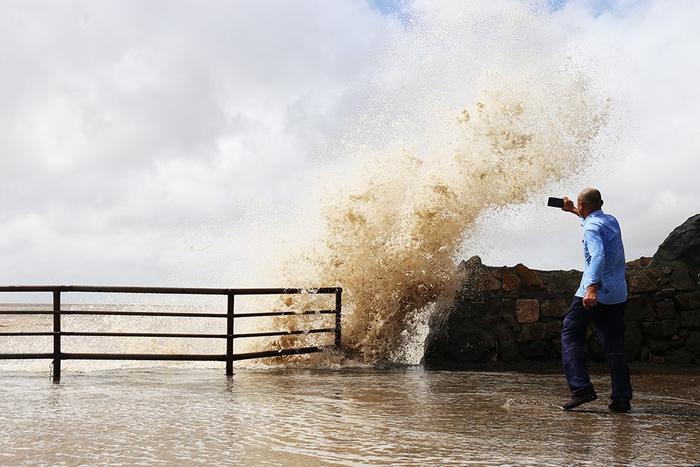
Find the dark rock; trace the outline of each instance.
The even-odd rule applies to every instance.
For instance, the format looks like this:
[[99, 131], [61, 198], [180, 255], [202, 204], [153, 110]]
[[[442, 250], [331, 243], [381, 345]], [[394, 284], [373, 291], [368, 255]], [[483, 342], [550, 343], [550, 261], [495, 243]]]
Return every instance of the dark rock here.
[[[537, 271], [520, 264], [512, 268], [485, 266], [477, 255], [460, 264], [462, 285], [456, 294], [452, 307], [429, 318], [430, 331], [426, 344], [425, 361], [445, 363], [538, 360], [551, 360], [561, 355], [560, 333], [561, 322], [569, 308], [570, 298], [579, 286], [581, 271]], [[638, 359], [685, 364], [694, 361], [700, 365], [700, 257], [700, 215], [696, 215], [671, 233], [653, 258], [643, 258], [627, 263], [627, 277], [630, 294], [625, 312], [625, 353], [630, 360]], [[604, 352], [596, 338], [587, 332], [587, 348], [593, 358], [604, 359]]]
[[688, 310], [693, 309], [700, 308], [700, 292], [695, 292], [691, 293], [685, 293], [674, 296], [679, 308], [684, 310]]
[[665, 358], [666, 362], [673, 364], [687, 364], [692, 363], [694, 359], [692, 354], [687, 350], [682, 348], [670, 350], [666, 353]]
[[650, 354], [649, 358], [649, 362], [652, 364], [659, 365], [665, 364], [665, 357], [661, 356]]
[[536, 271], [529, 268], [522, 264], [517, 264], [514, 269], [518, 276], [521, 282], [522, 287], [527, 288], [535, 289], [539, 289], [543, 288], [543, 284]]
[[541, 305], [541, 313], [543, 317], [559, 318], [563, 318], [568, 310], [570, 303], [566, 299], [560, 298], [545, 300]]
[[551, 339], [559, 337], [561, 335], [562, 323], [557, 321], [550, 322], [544, 323], [544, 327], [542, 333], [543, 333], [542, 338], [545, 339]]
[[467, 260], [461, 262], [461, 266], [464, 272], [464, 281], [469, 280], [471, 276], [474, 272], [483, 268], [484, 267], [481, 258], [476, 255], [471, 257]]
[[560, 336], [556, 338], [552, 339], [552, 346], [555, 353], [556, 358], [561, 359], [562, 354], [561, 347], [561, 341]]
[[483, 362], [492, 360], [496, 356], [497, 350], [497, 342], [495, 336], [489, 332], [477, 329], [462, 329], [461, 332], [451, 333], [448, 338], [446, 355], [451, 361], [460, 362]]
[[498, 348], [496, 338], [491, 330], [499, 323], [503, 323], [501, 316], [489, 314], [489, 304], [485, 302], [474, 302], [463, 308], [454, 307], [431, 318], [431, 330], [426, 341], [426, 349], [424, 358], [425, 362], [449, 361], [456, 362], [479, 362], [490, 361], [496, 357]]
[[521, 343], [519, 346], [520, 352], [526, 359], [536, 361], [544, 361], [551, 360], [555, 356], [553, 350], [552, 345], [547, 342], [539, 340], [528, 343]]
[[645, 270], [635, 274], [631, 274], [628, 278], [628, 284], [629, 292], [633, 294], [638, 294], [651, 292], [657, 290], [659, 287], [655, 279], [654, 275]]
[[681, 264], [675, 264], [673, 270], [669, 283], [670, 287], [675, 289], [682, 290], [687, 290], [695, 288], [695, 283], [691, 278], [688, 269], [685, 265]]
[[504, 291], [513, 291], [518, 289], [521, 285], [521, 281], [517, 274], [511, 271], [505, 270], [502, 274], [502, 287]]
[[682, 311], [680, 315], [681, 319], [681, 326], [685, 328], [700, 329], [700, 310], [693, 310], [689, 311]]
[[700, 359], [700, 332], [691, 333], [685, 340], [684, 343], [686, 349], [697, 358]]
[[539, 304], [538, 300], [534, 299], [518, 299], [516, 302], [516, 313], [517, 319], [519, 323], [532, 323], [538, 321], [540, 312], [539, 308]]
[[500, 326], [495, 329], [495, 333], [498, 345], [498, 356], [501, 361], [508, 362], [516, 362], [522, 359], [514, 335], [508, 326]]
[[627, 262], [627, 269], [630, 270], [637, 270], [642, 269], [648, 266], [650, 263], [652, 259], [651, 257], [641, 257], [637, 259], [632, 261]]
[[651, 265], [675, 263], [678, 262], [685, 264], [694, 270], [700, 269], [700, 214], [696, 214], [688, 219], [681, 225], [674, 229], [659, 247], [652, 260]]
[[640, 357], [641, 350], [643, 339], [642, 333], [638, 325], [626, 325], [624, 340], [626, 357], [630, 360], [635, 360]]
[[560, 271], [537, 271], [538, 277], [543, 285], [548, 298], [555, 296], [559, 296], [572, 297], [575, 292], [579, 287], [582, 273], [576, 270], [564, 271], [558, 270]]
[[505, 314], [502, 316], [503, 320], [507, 323], [510, 328], [512, 332], [518, 332], [521, 330], [521, 326], [518, 322], [516, 317], [512, 313], [510, 314]]
[[475, 276], [474, 285], [476, 292], [484, 292], [495, 291], [501, 288], [501, 284], [499, 280], [491, 273], [487, 271], [477, 273]]
[[662, 321], [646, 322], [642, 323], [642, 330], [645, 335], [653, 337], [671, 337], [679, 331], [679, 322], [676, 320], [660, 320]]
[[551, 322], [545, 323], [539, 322], [523, 324], [517, 340], [520, 343], [525, 343], [538, 340], [549, 341], [559, 337], [561, 333], [561, 323], [557, 321], [555, 322]]
[[655, 303], [656, 317], [661, 320], [677, 319], [677, 314], [675, 310], [675, 306], [672, 300], [666, 300]]
[[502, 299], [500, 303], [501, 312], [510, 314], [514, 315], [515, 313], [515, 300], [509, 299]]
[[655, 355], [663, 355], [674, 345], [670, 340], [666, 339], [652, 338], [648, 338], [645, 342], [651, 353]]
[[648, 297], [642, 295], [640, 296], [633, 296], [629, 298], [626, 306], [625, 307], [625, 320], [631, 321], [650, 320], [655, 318], [656, 314]]
[[653, 300], [655, 301], [659, 301], [674, 297], [677, 293], [677, 290], [670, 288], [665, 288], [658, 292], [656, 292], [653, 296]]
[[522, 328], [518, 336], [518, 343], [524, 343], [530, 342], [543, 339], [545, 323], [535, 322], [533, 323], [527, 323], [522, 325]]

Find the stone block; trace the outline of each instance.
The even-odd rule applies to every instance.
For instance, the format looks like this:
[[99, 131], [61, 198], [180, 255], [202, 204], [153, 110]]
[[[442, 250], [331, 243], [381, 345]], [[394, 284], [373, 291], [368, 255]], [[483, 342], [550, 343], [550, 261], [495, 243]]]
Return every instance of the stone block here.
[[679, 348], [677, 349], [673, 349], [667, 352], [665, 356], [666, 362], [673, 364], [687, 364], [692, 363], [694, 359], [692, 354], [687, 350], [683, 348]]
[[505, 362], [515, 362], [521, 360], [521, 358], [514, 334], [508, 326], [500, 326], [495, 329], [495, 333], [498, 345], [498, 359]]
[[645, 335], [653, 337], [671, 337], [679, 331], [679, 320], [659, 320], [661, 321], [647, 322], [642, 323], [642, 329]]
[[665, 358], [662, 356], [650, 354], [649, 358], [649, 362], [652, 364], [657, 365], [661, 365], [665, 364]]
[[547, 340], [556, 338], [560, 336], [561, 334], [562, 323], [557, 321], [545, 323], [542, 332], [542, 338]]
[[628, 285], [630, 293], [636, 293], [634, 294], [651, 292], [657, 290], [658, 286], [652, 275], [646, 271], [642, 271], [636, 274], [631, 274], [628, 280]]
[[695, 284], [691, 278], [687, 267], [682, 264], [676, 264], [673, 269], [671, 276], [669, 285], [673, 288], [680, 290], [688, 290], [694, 288]]
[[681, 319], [680, 320], [682, 328], [700, 329], [700, 310], [692, 310], [690, 311], [682, 311], [680, 314]]
[[651, 353], [655, 355], [663, 355], [672, 347], [674, 343], [669, 340], [671, 339], [657, 338], [651, 338], [651, 337], [645, 340], [646, 345]]
[[541, 313], [543, 317], [559, 318], [559, 319], [563, 318], [568, 310], [570, 303], [570, 301], [563, 298], [556, 298], [543, 301], [541, 305]]
[[497, 344], [495, 336], [491, 333], [480, 329], [474, 329], [464, 330], [458, 333], [450, 332], [447, 343], [446, 355], [450, 361], [463, 362], [483, 362], [490, 361], [497, 355]]
[[517, 319], [519, 323], [532, 323], [538, 321], [540, 312], [539, 305], [539, 301], [535, 299], [518, 299], [516, 302], [516, 313]]
[[514, 314], [503, 314], [503, 319], [507, 324], [513, 333], [514, 332], [518, 332], [521, 330], [521, 326], [518, 322], [517, 319]]
[[676, 295], [675, 299], [680, 309], [685, 310], [700, 308], [700, 292], [694, 292], [690, 293], [685, 293]]
[[502, 287], [504, 291], [511, 291], [516, 290], [521, 286], [521, 281], [517, 274], [509, 270], [504, 270], [502, 273]]
[[487, 271], [480, 272], [474, 275], [474, 287], [477, 292], [488, 292], [497, 290], [501, 288], [501, 284], [499, 280], [491, 273]]
[[685, 348], [695, 356], [695, 358], [700, 359], [700, 332], [691, 333], [685, 340], [684, 343]]
[[660, 291], [656, 292], [653, 297], [654, 301], [660, 301], [665, 300], [665, 299], [674, 297], [678, 292], [676, 289], [669, 288], [665, 288]]
[[656, 315], [651, 303], [651, 302], [647, 296], [631, 296], [629, 299], [625, 308], [625, 319], [629, 321], [637, 321], [654, 319]]
[[640, 356], [643, 339], [642, 333], [638, 325], [627, 325], [625, 331], [624, 339], [625, 347], [625, 354], [629, 360], [637, 360]]
[[517, 341], [520, 343], [526, 343], [534, 341], [538, 341], [543, 339], [545, 323], [535, 322], [533, 323], [527, 323], [523, 325], [518, 337]]
[[517, 264], [514, 269], [518, 276], [521, 282], [522, 287], [531, 288], [543, 288], [543, 284], [537, 273], [529, 268], [522, 264]]
[[553, 346], [547, 342], [539, 340], [528, 343], [523, 343], [519, 345], [521, 355], [523, 355], [527, 360], [540, 361], [546, 361], [551, 359], [554, 357]]
[[659, 302], [655, 303], [656, 317], [661, 320], [675, 319], [677, 318], [677, 314], [675, 310], [675, 306], [672, 300], [667, 299]]

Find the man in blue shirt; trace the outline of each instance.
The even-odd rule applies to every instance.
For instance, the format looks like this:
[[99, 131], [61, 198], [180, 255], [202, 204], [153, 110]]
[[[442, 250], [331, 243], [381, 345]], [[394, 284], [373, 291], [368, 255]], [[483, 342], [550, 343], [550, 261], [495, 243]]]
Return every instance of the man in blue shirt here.
[[620, 227], [615, 217], [602, 211], [603, 200], [599, 191], [593, 188], [586, 188], [578, 195], [577, 204], [565, 197], [562, 209], [575, 214], [583, 219], [583, 248], [585, 263], [582, 280], [564, 320], [561, 335], [563, 365], [568, 385], [572, 393], [572, 399], [561, 407], [566, 410], [570, 410], [582, 404], [598, 399], [590, 379], [586, 364], [586, 331], [592, 321], [606, 354], [612, 381], [611, 401], [608, 407], [614, 412], [629, 412], [632, 395], [629, 372], [624, 350], [624, 308], [627, 298], [627, 285], [625, 279], [625, 259]]

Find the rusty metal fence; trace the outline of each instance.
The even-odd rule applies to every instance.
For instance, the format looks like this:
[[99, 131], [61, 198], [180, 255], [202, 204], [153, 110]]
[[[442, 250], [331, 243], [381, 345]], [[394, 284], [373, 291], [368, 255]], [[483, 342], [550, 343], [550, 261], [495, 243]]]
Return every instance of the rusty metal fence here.
[[[53, 350], [41, 353], [0, 353], [0, 359], [53, 359], [53, 382], [59, 382], [61, 377], [61, 361], [66, 360], [132, 360], [175, 361], [222, 361], [226, 363], [226, 375], [233, 375], [233, 362], [239, 360], [322, 352], [325, 348], [314, 346], [241, 353], [234, 353], [234, 339], [322, 333], [334, 333], [334, 348], [339, 349], [341, 338], [341, 305], [342, 289], [338, 287], [327, 287], [315, 289], [287, 288], [193, 288], [158, 287], [46, 286], [0, 286], [0, 292], [12, 292], [23, 293], [44, 292], [52, 294], [53, 310], [34, 310], [0, 309], [0, 315], [53, 315], [53, 331], [0, 331], [0, 338], [8, 336], [53, 336]], [[191, 312], [150, 311], [66, 310], [61, 307], [62, 298], [68, 293], [150, 294], [227, 296], [226, 312]], [[137, 354], [129, 353], [66, 353], [61, 350], [62, 337], [68, 336], [138, 338], [226, 339], [226, 354], [180, 354], [158, 353]], [[226, 321], [225, 332], [217, 333], [186, 333], [66, 331], [61, 331], [61, 317], [81, 315], [210, 318], [219, 318]], [[271, 311], [235, 313], [236, 296], [305, 294], [331, 294], [335, 296], [335, 309], [295, 311]], [[279, 316], [296, 316], [302, 319], [306, 315], [335, 315], [334, 327], [290, 331], [277, 331], [246, 333], [234, 333], [236, 318], [272, 317]]]

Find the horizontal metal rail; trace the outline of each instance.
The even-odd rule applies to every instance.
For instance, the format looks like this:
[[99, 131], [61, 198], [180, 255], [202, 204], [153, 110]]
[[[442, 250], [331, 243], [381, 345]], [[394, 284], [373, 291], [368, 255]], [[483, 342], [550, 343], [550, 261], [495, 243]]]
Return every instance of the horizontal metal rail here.
[[19, 332], [0, 332], [0, 336], [70, 336], [97, 337], [134, 337], [157, 338], [207, 338], [211, 339], [224, 338], [235, 338], [265, 337], [319, 333], [328, 333], [335, 332], [335, 328], [327, 328], [325, 329], [297, 330], [293, 331], [266, 332], [256, 333], [232, 334], [233, 335], [223, 334], [182, 333], [139, 333], [117, 332], [84, 332], [80, 331], [70, 332], [35, 331]]
[[[52, 309], [38, 310], [0, 309], [0, 315], [36, 315], [53, 316], [53, 331], [1, 331], [0, 337], [27, 337], [36, 336], [53, 337], [53, 352], [31, 353], [0, 353], [0, 360], [13, 359], [53, 359], [53, 382], [60, 382], [61, 360], [129, 360], [194, 361], [226, 361], [226, 375], [233, 375], [232, 362], [239, 360], [311, 353], [324, 351], [326, 347], [313, 346], [242, 353], [235, 353], [233, 343], [235, 339], [330, 333], [335, 333], [335, 348], [340, 348], [341, 330], [341, 299], [342, 289], [338, 287], [305, 288], [209, 288], [65, 286], [49, 285], [45, 286], [0, 286], [0, 292], [50, 292], [53, 296]], [[63, 310], [61, 306], [61, 293], [119, 293], [197, 295], [227, 295], [226, 313], [204, 312], [190, 312], [99, 310]], [[179, 338], [226, 339], [226, 354], [166, 354], [78, 353], [61, 352], [61, 337]], [[226, 318], [226, 333], [181, 333], [135, 332], [61, 331], [61, 316], [88, 316], [98, 316], [186, 317], [191, 318]], [[335, 309], [295, 311], [273, 311], [234, 313], [235, 295], [284, 295], [289, 294], [335, 294]], [[335, 326], [317, 329], [239, 333], [234, 332], [235, 318], [250, 318], [284, 316], [314, 316], [335, 315]]]
[[[213, 318], [225, 318], [229, 315], [225, 313], [166, 312], [117, 311], [79, 310], [61, 310], [60, 315], [85, 315], [114, 316], [142, 316], [165, 317], [190, 317]], [[301, 312], [272, 312], [242, 313], [234, 314], [234, 318], [285, 316], [308, 315], [335, 314], [336, 310], [309, 310]], [[40, 311], [42, 310], [4, 310], [0, 309], [0, 315], [52, 315], [56, 313], [52, 310]]]
[[227, 295], [232, 293], [236, 295], [273, 295], [296, 294], [332, 294], [343, 291], [341, 287], [299, 288], [192, 288], [170, 287], [145, 287], [123, 286], [95, 286], [73, 285], [47, 285], [31, 286], [23, 285], [21, 286], [0, 286], [0, 292], [70, 292], [101, 293], [121, 293], [154, 294], [197, 295]]
[[[163, 361], [227, 361], [227, 354], [131, 354], [109, 353], [61, 353], [61, 360], [140, 360]], [[314, 346], [310, 347], [264, 351], [234, 354], [233, 359], [238, 360], [293, 355], [308, 353], [323, 352], [324, 348]], [[49, 353], [13, 353], [11, 354], [0, 354], [0, 360], [5, 359], [53, 359], [55, 354]]]

